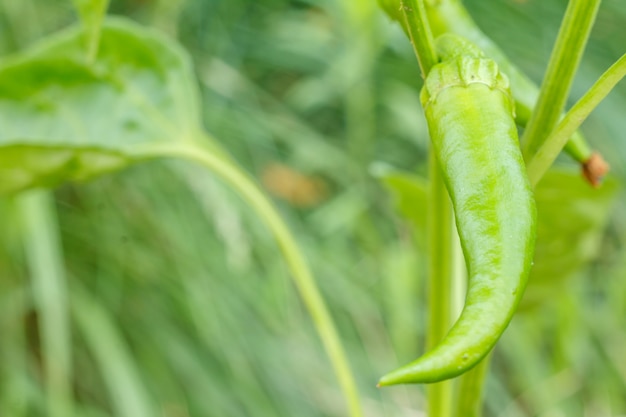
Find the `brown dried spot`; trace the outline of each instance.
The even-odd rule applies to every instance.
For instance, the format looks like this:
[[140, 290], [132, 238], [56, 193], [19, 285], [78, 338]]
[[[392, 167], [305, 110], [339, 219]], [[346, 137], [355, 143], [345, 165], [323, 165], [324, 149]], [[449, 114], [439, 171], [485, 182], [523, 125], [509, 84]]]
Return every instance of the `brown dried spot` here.
[[595, 152], [582, 164], [582, 171], [583, 175], [588, 182], [595, 188], [599, 187], [604, 177], [608, 172], [610, 167], [609, 165], [603, 158], [599, 153]]
[[272, 163], [265, 167], [262, 173], [262, 182], [271, 194], [288, 202], [294, 206], [303, 208], [315, 206], [325, 199], [329, 193], [326, 185], [321, 179], [303, 174], [285, 165], [277, 163]]

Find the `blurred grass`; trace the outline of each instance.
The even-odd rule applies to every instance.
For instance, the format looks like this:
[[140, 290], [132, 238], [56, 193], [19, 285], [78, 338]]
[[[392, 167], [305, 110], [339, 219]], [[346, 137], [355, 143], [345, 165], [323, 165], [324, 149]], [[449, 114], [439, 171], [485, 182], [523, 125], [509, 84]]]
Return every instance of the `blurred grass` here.
[[[278, 163], [293, 169], [295, 179], [321, 181], [328, 193], [306, 206], [281, 199], [280, 208], [312, 263], [316, 276], [337, 320], [359, 382], [368, 416], [420, 416], [425, 408], [421, 386], [374, 389], [378, 376], [421, 353], [424, 310], [422, 249], [413, 242], [409, 227], [394, 211], [386, 191], [370, 173], [371, 164], [382, 163], [419, 173], [425, 172], [427, 138], [417, 93], [421, 83], [417, 66], [404, 35], [377, 10], [373, 0], [363, 2], [318, 0], [205, 0], [171, 1], [128, 0], [111, 2], [111, 13], [123, 14], [176, 36], [192, 54], [203, 93], [205, 125], [257, 179]], [[204, 416], [343, 416], [343, 404], [327, 359], [293, 288], [271, 236], [232, 192], [198, 170], [178, 164], [153, 163], [83, 185], [66, 185], [55, 192], [73, 306], [74, 392], [76, 416], [123, 416], [113, 390], [106, 389], [117, 380], [131, 380], [139, 388], [124, 391], [136, 401], [141, 397], [154, 414], [169, 417]], [[486, 416], [626, 416], [626, 232], [625, 201], [622, 192], [601, 245], [599, 258], [573, 278], [544, 306], [516, 318], [497, 349], [486, 391]], [[21, 212], [12, 200], [1, 199], [0, 208], [0, 416], [46, 416], [38, 325], [22, 248]], [[481, 26], [536, 80], [540, 80], [566, 1], [474, 0], [465, 2]], [[0, 52], [5, 56], [76, 20], [69, 0], [0, 0]], [[605, 0], [574, 88], [573, 102], [625, 49], [626, 6], [619, 0]], [[626, 182], [625, 124], [626, 90], [622, 84], [582, 127], [611, 163], [615, 177]], [[119, 374], [108, 368], [125, 364]]]

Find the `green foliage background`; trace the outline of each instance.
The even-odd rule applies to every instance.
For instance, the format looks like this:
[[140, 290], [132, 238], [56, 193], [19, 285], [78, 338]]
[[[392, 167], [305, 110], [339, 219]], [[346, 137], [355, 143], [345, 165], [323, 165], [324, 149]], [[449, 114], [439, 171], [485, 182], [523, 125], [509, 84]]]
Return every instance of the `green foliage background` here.
[[[300, 173], [294, 179], [326, 184], [309, 206], [278, 199], [280, 208], [307, 255], [339, 327], [357, 377], [367, 416], [419, 416], [425, 408], [422, 386], [375, 389], [377, 377], [422, 352], [424, 310], [424, 248], [418, 232], [396, 211], [392, 195], [378, 177], [390, 169], [424, 174], [428, 139], [418, 97], [421, 80], [413, 54], [400, 29], [389, 22], [372, 0], [262, 0], [113, 1], [109, 11], [158, 28], [180, 41], [192, 56], [202, 93], [204, 126], [259, 180], [278, 162]], [[78, 416], [121, 416], [103, 374], [136, 374], [139, 391], [127, 391], [123, 400], [160, 416], [345, 416], [344, 404], [330, 366], [269, 233], [234, 193], [200, 170], [180, 163], [149, 163], [84, 184], [66, 184], [54, 192], [72, 295], [80, 300], [74, 310], [74, 394]], [[532, 280], [540, 301], [518, 315], [498, 346], [487, 385], [486, 416], [626, 416], [626, 204], [622, 191], [605, 220], [606, 205], [583, 204], [577, 208], [599, 224], [583, 247], [566, 238], [551, 243], [556, 265], [575, 245], [579, 259], [565, 259], [565, 266], [592, 259], [579, 268], [546, 268]], [[0, 211], [0, 416], [45, 416], [40, 345], [23, 250], [23, 216], [14, 199], [1, 198]], [[535, 80], [540, 80], [566, 1], [467, 0], [466, 4], [481, 27]], [[77, 20], [70, 1], [56, 0], [0, 0], [0, 54], [6, 56]], [[626, 6], [619, 0], [605, 0], [573, 90], [572, 103], [625, 49]], [[626, 117], [626, 90], [620, 85], [584, 125], [583, 130], [610, 163], [615, 180], [626, 182]], [[543, 210], [555, 222], [572, 211], [564, 202], [585, 184], [566, 181], [546, 194], [555, 201]], [[416, 196], [413, 216], [423, 220], [425, 196]], [[565, 236], [581, 224], [559, 224]], [[92, 342], [103, 349], [105, 360], [94, 353]]]

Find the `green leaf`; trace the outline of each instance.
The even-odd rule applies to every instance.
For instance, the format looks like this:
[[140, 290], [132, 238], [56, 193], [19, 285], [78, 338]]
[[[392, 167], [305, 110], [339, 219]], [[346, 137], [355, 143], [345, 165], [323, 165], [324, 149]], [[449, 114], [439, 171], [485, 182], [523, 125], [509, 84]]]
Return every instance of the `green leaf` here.
[[[543, 178], [535, 192], [538, 211], [537, 238], [534, 263], [526, 293], [522, 302], [521, 309], [529, 308], [563, 290], [562, 283], [574, 275], [597, 256], [604, 230], [619, 188], [617, 181], [610, 178], [598, 189], [591, 188], [577, 171], [552, 170]], [[414, 224], [417, 241], [424, 243], [427, 225], [426, 206], [428, 188], [426, 180], [416, 175], [397, 171], [386, 171], [379, 175], [394, 197], [399, 214]]]
[[564, 290], [563, 282], [580, 272], [582, 268], [597, 257], [601, 241], [611, 209], [619, 191], [619, 183], [611, 178], [607, 179], [601, 187], [594, 189], [585, 182], [579, 172], [560, 170], [552, 170], [542, 180], [535, 191], [538, 213], [537, 238], [535, 259], [528, 286], [520, 310], [532, 307]]
[[396, 208], [401, 216], [409, 220], [414, 227], [416, 240], [419, 244], [423, 246], [426, 240], [427, 216], [428, 181], [422, 177], [410, 173], [383, 168], [381, 172], [374, 173], [385, 185], [393, 197]]
[[98, 23], [106, 10], [109, 2], [108, 0], [73, 0], [74, 5], [78, 12], [81, 18], [86, 24], [90, 26], [94, 25], [98, 26]]
[[134, 161], [130, 151], [135, 146], [178, 140], [190, 140], [201, 131], [197, 90], [188, 56], [176, 43], [157, 33], [126, 20], [108, 19], [104, 23], [97, 57], [90, 64], [85, 53], [82, 28], [77, 27], [61, 32], [11, 60], [0, 68], [0, 185], [0, 193], [14, 192], [33, 187], [52, 187], [66, 180], [86, 180], [95, 176], [124, 168]]
[[109, 1], [107, 0], [73, 0], [75, 6], [80, 16], [82, 22], [85, 28], [87, 56], [87, 58], [91, 63], [96, 55], [98, 48], [101, 30], [101, 26]]

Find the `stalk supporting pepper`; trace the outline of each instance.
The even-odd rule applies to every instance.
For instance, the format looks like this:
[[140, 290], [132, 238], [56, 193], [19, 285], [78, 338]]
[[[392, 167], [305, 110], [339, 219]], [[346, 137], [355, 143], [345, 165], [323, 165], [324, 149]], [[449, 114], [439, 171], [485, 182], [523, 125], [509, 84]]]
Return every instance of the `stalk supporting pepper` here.
[[[514, 65], [502, 51], [476, 24], [460, 0], [426, 0], [426, 10], [433, 34], [437, 36], [447, 33], [453, 33], [466, 38], [477, 45], [492, 59], [499, 65], [501, 71], [508, 76], [515, 103], [515, 120], [521, 126], [525, 126], [529, 120], [539, 94], [539, 87]], [[564, 150], [568, 154], [581, 165], [584, 177], [594, 186], [599, 183], [602, 175], [592, 176], [588, 173], [587, 165], [599, 162], [605, 166], [607, 166], [599, 153], [593, 153], [586, 140], [580, 132], [576, 131], [566, 144]], [[399, 11], [400, 0], [379, 0], [380, 5], [391, 18], [399, 22], [404, 27], [404, 22]], [[603, 171], [602, 176], [607, 172]]]
[[519, 146], [508, 79], [500, 72], [496, 63], [484, 57], [479, 48], [456, 35], [443, 35], [436, 42], [437, 50], [442, 62], [434, 66], [426, 78], [421, 98], [429, 128], [433, 151], [437, 157], [453, 206], [469, 277], [465, 306], [458, 320], [440, 344], [417, 360], [383, 377], [378, 385], [388, 385], [400, 383], [431, 383], [458, 376], [476, 365], [493, 347], [509, 323], [523, 294], [526, 285], [534, 249], [536, 208]]

